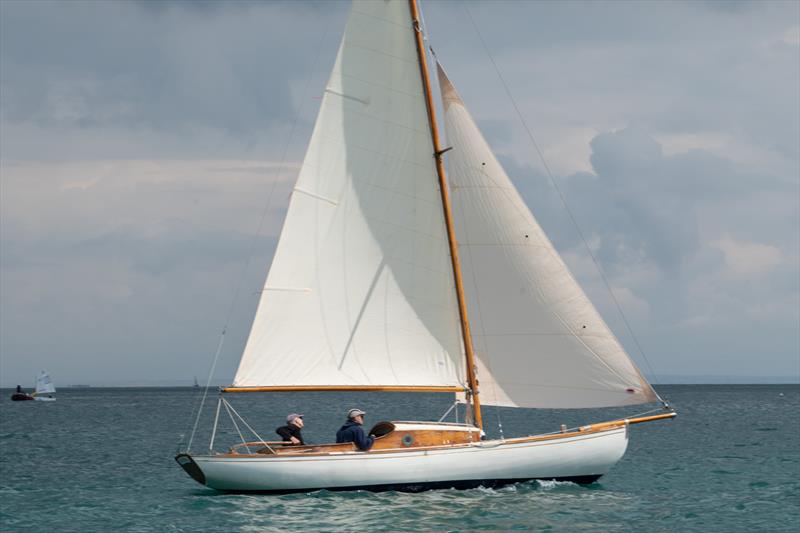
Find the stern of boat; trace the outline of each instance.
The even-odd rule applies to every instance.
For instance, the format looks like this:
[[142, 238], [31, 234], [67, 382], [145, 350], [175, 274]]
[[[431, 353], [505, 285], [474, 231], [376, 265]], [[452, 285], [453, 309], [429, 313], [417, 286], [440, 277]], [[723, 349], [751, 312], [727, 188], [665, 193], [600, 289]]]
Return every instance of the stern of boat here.
[[206, 479], [202, 470], [190, 455], [185, 453], [182, 453], [175, 456], [176, 461], [190, 477], [202, 485], [206, 486]]

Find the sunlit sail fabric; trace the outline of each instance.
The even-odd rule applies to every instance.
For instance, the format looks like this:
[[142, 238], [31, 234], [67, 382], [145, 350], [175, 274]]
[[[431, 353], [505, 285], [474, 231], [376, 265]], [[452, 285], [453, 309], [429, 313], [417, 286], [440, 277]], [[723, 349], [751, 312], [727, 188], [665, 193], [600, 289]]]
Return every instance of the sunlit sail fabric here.
[[454, 149], [448, 153], [448, 173], [465, 290], [476, 354], [481, 403], [508, 406], [551, 408], [600, 407], [655, 402], [656, 395], [572, 276], [496, 159], [443, 70], [438, 68], [444, 110], [447, 141]]
[[465, 374], [454, 285], [419, 66], [408, 2], [400, 0], [354, 2], [298, 180], [245, 350], [234, 380], [234, 386], [327, 385], [387, 385], [442, 386], [463, 385]]

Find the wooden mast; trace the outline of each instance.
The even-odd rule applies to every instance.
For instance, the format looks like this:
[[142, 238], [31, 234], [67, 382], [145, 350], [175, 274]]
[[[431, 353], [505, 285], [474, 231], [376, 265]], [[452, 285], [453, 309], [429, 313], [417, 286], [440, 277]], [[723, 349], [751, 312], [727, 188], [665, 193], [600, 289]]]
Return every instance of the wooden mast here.
[[415, 38], [427, 108], [442, 201], [451, 259], [455, 282], [462, 334], [465, 351], [468, 381], [473, 408], [475, 426], [482, 428], [482, 420], [477, 379], [476, 376], [473, 347], [464, 295], [458, 251], [458, 246], [455, 236], [450, 200], [442, 157], [444, 152], [440, 144], [434, 104], [431, 93], [426, 57], [418, 7], [416, 0], [409, 0]]

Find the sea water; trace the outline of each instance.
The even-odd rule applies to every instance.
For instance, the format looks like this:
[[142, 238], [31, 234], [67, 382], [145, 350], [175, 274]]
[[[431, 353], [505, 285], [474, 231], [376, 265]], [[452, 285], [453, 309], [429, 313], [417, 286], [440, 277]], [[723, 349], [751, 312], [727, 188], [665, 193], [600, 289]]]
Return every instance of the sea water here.
[[[677, 419], [633, 426], [627, 455], [606, 475], [593, 485], [533, 481], [499, 489], [441, 490], [420, 493], [318, 492], [280, 496], [223, 494], [194, 483], [173, 460], [176, 451], [187, 443], [202, 390], [187, 388], [61, 389], [56, 402], [10, 402], [11, 390], [3, 390], [0, 402], [0, 531], [437, 531], [574, 530], [588, 528], [605, 531], [800, 531], [800, 385], [735, 386], [693, 385], [657, 387], [679, 412]], [[305, 439], [313, 443], [330, 442], [350, 406], [367, 410], [367, 425], [381, 420], [438, 419], [450, 405], [446, 395], [293, 393], [227, 395], [232, 405], [264, 439], [275, 439], [274, 430], [289, 411], [305, 414]], [[562, 423], [571, 426], [637, 413], [638, 408], [578, 411], [485, 408], [485, 427], [490, 437], [508, 437], [558, 430]], [[192, 445], [197, 452], [208, 448], [217, 392], [210, 391]], [[223, 409], [215, 447], [222, 450], [241, 440]]]

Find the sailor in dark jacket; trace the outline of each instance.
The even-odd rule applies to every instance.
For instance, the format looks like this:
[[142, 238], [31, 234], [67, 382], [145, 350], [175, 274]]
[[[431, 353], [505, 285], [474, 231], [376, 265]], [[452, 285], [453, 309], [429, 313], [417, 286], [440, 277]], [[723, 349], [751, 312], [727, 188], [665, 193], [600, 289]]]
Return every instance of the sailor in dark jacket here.
[[363, 417], [367, 413], [359, 409], [351, 409], [348, 413], [348, 420], [338, 431], [336, 435], [336, 443], [354, 442], [360, 450], [365, 451], [369, 450], [373, 444], [374, 440], [374, 436], [366, 436], [362, 427], [363, 421]]
[[276, 429], [276, 433], [281, 436], [284, 442], [289, 442], [292, 444], [296, 444], [303, 445], [304, 443], [301, 431], [304, 425], [303, 419], [303, 415], [301, 414], [292, 413], [287, 416], [286, 421], [286, 425]]

